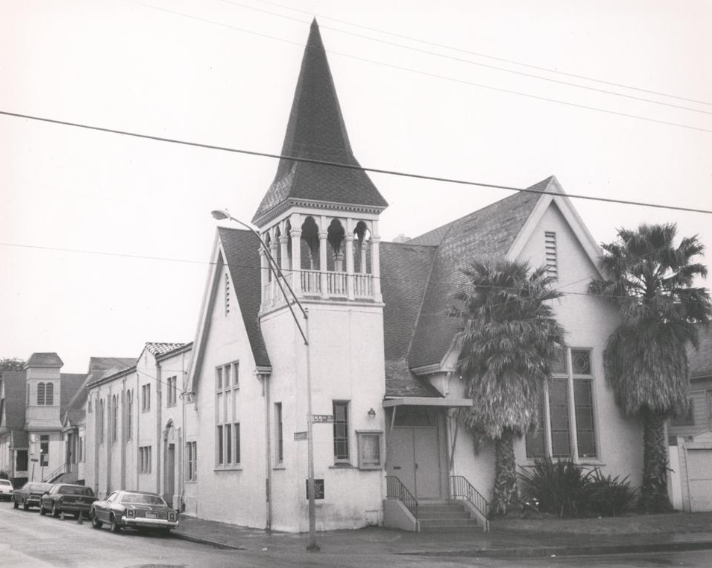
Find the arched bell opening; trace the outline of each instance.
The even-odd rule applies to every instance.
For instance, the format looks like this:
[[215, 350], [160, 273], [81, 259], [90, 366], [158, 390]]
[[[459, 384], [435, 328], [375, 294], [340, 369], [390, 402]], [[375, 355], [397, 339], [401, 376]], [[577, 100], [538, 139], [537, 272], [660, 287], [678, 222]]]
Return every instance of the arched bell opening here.
[[371, 232], [367, 224], [363, 221], [359, 221], [356, 226], [353, 233], [354, 237], [353, 258], [354, 256], [354, 272], [358, 274], [368, 274], [372, 273], [371, 264], [371, 248], [370, 244], [371, 238]]
[[305, 220], [301, 228], [301, 237], [300, 241], [301, 247], [301, 270], [320, 270], [319, 239], [319, 229], [313, 217], [309, 216]]
[[344, 259], [344, 245], [345, 231], [343, 226], [338, 219], [334, 219], [330, 224], [327, 231], [327, 241], [329, 245], [331, 254], [327, 255], [327, 271], [336, 272], [345, 272]]

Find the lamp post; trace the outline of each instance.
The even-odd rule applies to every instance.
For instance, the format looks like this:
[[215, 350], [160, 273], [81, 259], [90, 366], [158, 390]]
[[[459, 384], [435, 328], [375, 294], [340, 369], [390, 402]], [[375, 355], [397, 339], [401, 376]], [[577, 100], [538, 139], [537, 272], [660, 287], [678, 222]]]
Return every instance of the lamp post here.
[[[309, 333], [308, 314], [307, 310], [303, 307], [267, 246], [258, 232], [250, 225], [233, 217], [227, 210], [214, 210], [210, 213], [215, 220], [230, 220], [247, 229], [257, 238], [268, 261], [269, 266], [301, 335], [305, 346], [306, 357], [307, 409], [308, 474], [309, 527], [309, 542], [307, 546], [307, 551], [316, 552], [321, 549], [316, 542], [316, 522], [314, 468], [314, 453], [312, 429], [312, 395], [310, 365]], [[296, 303], [303, 315], [306, 331], [302, 327], [291, 303]]]

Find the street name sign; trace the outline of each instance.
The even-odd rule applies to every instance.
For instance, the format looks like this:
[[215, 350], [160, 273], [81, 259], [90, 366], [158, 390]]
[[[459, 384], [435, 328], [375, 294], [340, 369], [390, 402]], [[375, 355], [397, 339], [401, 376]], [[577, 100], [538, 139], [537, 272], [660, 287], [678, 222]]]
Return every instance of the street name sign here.
[[301, 431], [299, 432], [295, 432], [294, 435], [294, 440], [297, 441], [303, 441], [308, 439], [308, 432], [306, 431]]
[[312, 422], [315, 423], [333, 423], [334, 421], [334, 416], [332, 415], [312, 415]]

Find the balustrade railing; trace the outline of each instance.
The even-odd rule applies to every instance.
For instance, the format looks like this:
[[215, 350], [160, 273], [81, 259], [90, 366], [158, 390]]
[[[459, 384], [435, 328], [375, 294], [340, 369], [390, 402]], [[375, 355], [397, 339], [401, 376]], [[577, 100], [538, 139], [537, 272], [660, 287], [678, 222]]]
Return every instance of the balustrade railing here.
[[343, 272], [327, 272], [327, 289], [329, 296], [347, 296], [347, 273]]
[[369, 298], [374, 296], [373, 288], [373, 276], [370, 274], [353, 274], [354, 284], [354, 293], [355, 297], [362, 298], [366, 297]]
[[397, 476], [392, 476], [386, 476], [387, 488], [387, 498], [400, 500], [413, 515], [417, 520], [418, 508], [418, 502]]
[[[326, 292], [325, 297], [336, 298], [348, 298], [350, 293], [349, 287], [351, 282], [353, 297], [357, 299], [370, 299], [374, 297], [374, 279], [372, 274], [338, 272], [313, 270], [302, 270], [297, 272], [283, 271], [286, 277], [294, 284], [299, 284], [293, 286], [297, 295], [306, 296], [322, 296], [322, 275], [325, 275], [326, 285]], [[276, 280], [272, 280], [263, 287], [262, 304], [264, 308], [271, 308], [285, 302], [284, 296]]]
[[301, 290], [304, 294], [313, 295], [321, 295], [321, 286], [320, 271], [312, 270], [301, 270], [300, 275]]

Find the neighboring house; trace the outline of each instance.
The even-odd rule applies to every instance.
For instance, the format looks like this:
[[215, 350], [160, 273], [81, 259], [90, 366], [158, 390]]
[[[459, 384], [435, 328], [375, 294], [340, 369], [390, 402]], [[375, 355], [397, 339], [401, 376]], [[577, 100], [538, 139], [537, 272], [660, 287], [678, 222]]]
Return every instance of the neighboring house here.
[[[567, 332], [568, 350], [565, 364], [557, 370], [542, 399], [541, 428], [516, 445], [517, 463], [526, 467], [537, 456], [567, 457], [639, 483], [642, 466], [642, 429], [639, 421], [624, 417], [604, 379], [602, 356], [606, 341], [619, 322], [613, 305], [587, 294], [589, 279], [601, 277], [596, 266], [601, 251], [553, 176], [529, 188], [542, 194], [520, 192], [407, 242], [381, 243], [378, 216], [388, 205], [353, 155], [318, 27], [313, 22], [302, 65], [281, 155], [349, 164], [354, 170], [283, 159], [252, 221], [308, 315], [307, 319], [273, 270], [254, 233], [225, 227], [217, 230], [186, 389], [190, 398], [185, 470], [186, 511], [207, 519], [287, 531], [306, 531], [308, 526], [306, 418], [310, 409], [320, 422], [313, 425], [314, 465], [317, 482], [317, 529], [356, 528], [379, 523], [418, 530], [419, 520], [406, 494], [422, 503], [449, 500], [467, 482], [488, 498], [493, 484], [493, 446], [476, 442], [456, 421], [456, 409], [470, 405], [456, 369], [459, 354], [454, 339], [461, 323], [446, 314], [453, 293], [466, 281], [458, 269], [474, 258], [526, 259], [534, 266], [546, 265], [565, 295], [554, 307]], [[108, 378], [105, 391], [89, 397], [96, 402], [119, 394]]]
[[687, 411], [672, 419], [669, 427], [671, 474], [670, 479], [671, 495], [674, 507], [688, 511], [712, 511], [712, 326], [700, 326], [698, 331], [699, 349], [689, 348], [688, 353], [690, 376], [689, 405]]
[[2, 416], [0, 420], [0, 469], [6, 469], [16, 485], [28, 480], [50, 480], [63, 473], [65, 456], [61, 417], [69, 402], [81, 387], [86, 375], [61, 373], [62, 361], [56, 353], [33, 353], [21, 371], [2, 372]]
[[95, 357], [91, 356], [86, 377], [81, 387], [69, 402], [62, 415], [62, 431], [65, 443], [65, 467], [64, 474], [56, 481], [85, 484], [86, 444], [86, 405], [88, 393], [88, 385], [100, 378], [135, 365], [136, 358]]
[[184, 482], [183, 469], [184, 431], [183, 426], [186, 400], [184, 387], [190, 360], [191, 344], [175, 343], [146, 343], [140, 355], [131, 366], [97, 373], [89, 379], [87, 386], [84, 443], [85, 452], [84, 469], [86, 482], [98, 496], [105, 496], [114, 490], [121, 489], [150, 491], [162, 494], [166, 500], [180, 508]]

